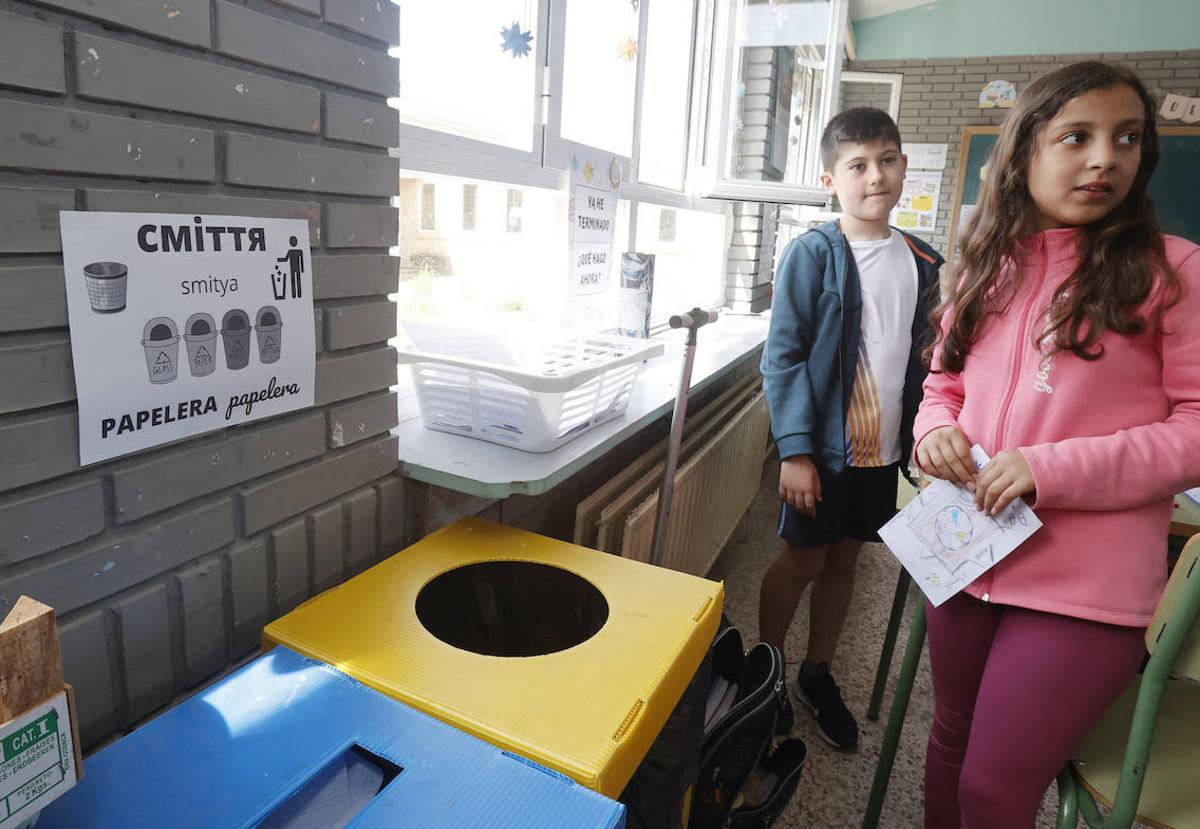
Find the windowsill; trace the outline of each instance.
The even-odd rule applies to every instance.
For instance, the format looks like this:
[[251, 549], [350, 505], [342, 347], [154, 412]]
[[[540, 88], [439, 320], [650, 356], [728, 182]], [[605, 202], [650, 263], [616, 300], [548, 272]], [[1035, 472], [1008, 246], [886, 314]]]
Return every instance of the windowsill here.
[[[547, 453], [530, 453], [476, 439], [428, 429], [424, 425], [412, 389], [410, 372], [401, 366], [399, 388], [399, 425], [391, 432], [398, 437], [400, 471], [408, 478], [483, 498], [500, 499], [516, 494], [539, 495], [548, 491], [672, 410], [682, 370], [685, 332], [668, 330], [654, 337], [665, 344], [665, 354], [646, 363], [639, 376], [624, 416], [592, 429], [558, 449]], [[716, 381], [750, 355], [766, 340], [769, 314], [747, 316], [724, 314], [717, 324], [700, 330], [690, 385], [692, 395]]]

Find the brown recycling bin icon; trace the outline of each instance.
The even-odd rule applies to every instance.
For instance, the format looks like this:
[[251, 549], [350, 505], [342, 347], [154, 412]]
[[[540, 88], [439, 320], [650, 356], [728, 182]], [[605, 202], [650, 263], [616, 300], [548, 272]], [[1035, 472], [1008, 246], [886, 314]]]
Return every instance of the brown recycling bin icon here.
[[185, 341], [189, 367], [192, 376], [197, 377], [206, 376], [213, 373], [216, 367], [216, 344], [217, 332], [213, 317], [205, 313], [197, 313], [190, 316], [186, 322], [183, 337]]
[[280, 355], [282, 323], [277, 309], [273, 306], [264, 306], [257, 312], [255, 326], [260, 359], [263, 364], [273, 363], [279, 360]]
[[146, 323], [142, 340], [150, 381], [154, 384], [165, 384], [173, 381], [177, 378], [179, 339], [175, 323], [168, 317], [155, 317]]
[[250, 353], [250, 342], [251, 328], [248, 316], [243, 309], [232, 309], [223, 316], [221, 332], [226, 359], [227, 367], [232, 370], [242, 369], [248, 365]]

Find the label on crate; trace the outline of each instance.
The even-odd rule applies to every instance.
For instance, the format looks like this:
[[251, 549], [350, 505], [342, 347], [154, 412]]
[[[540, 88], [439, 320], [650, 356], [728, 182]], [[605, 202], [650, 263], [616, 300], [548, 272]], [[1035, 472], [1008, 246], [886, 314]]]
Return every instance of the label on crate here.
[[66, 690], [35, 706], [20, 716], [0, 726], [0, 829], [19, 826], [74, 785], [77, 778]]

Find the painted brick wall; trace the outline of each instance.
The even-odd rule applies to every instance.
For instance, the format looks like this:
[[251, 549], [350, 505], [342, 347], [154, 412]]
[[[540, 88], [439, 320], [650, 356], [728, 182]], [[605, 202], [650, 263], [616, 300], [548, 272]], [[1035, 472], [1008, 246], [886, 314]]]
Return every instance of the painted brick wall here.
[[948, 245], [949, 224], [962, 130], [967, 125], [999, 125], [1007, 110], [978, 108], [978, 94], [989, 80], [1003, 79], [1013, 82], [1019, 90], [1040, 75], [1069, 63], [1087, 59], [1101, 59], [1129, 66], [1136, 71], [1159, 102], [1169, 92], [1192, 96], [1200, 95], [1200, 50], [1185, 51], [990, 57], [923, 60], [862, 61], [846, 64], [846, 70], [903, 73], [899, 126], [904, 142], [949, 143], [947, 167], [943, 175], [936, 230], [929, 238], [935, 248], [945, 253]]
[[[756, 313], [767, 309], [770, 304], [774, 266], [775, 220], [779, 211], [775, 205], [746, 202], [734, 202], [732, 236], [727, 258], [726, 281], [726, 306], [738, 313]], [[750, 179], [764, 178], [768, 132], [771, 118], [771, 91], [775, 83], [771, 47], [747, 48], [743, 68], [745, 88], [740, 115], [744, 126], [739, 134], [735, 163], [738, 177]]]
[[[58, 610], [67, 678], [76, 685], [84, 746], [121, 732], [257, 648], [261, 624], [404, 546], [408, 539], [404, 485], [396, 473], [395, 354], [386, 342], [394, 333], [398, 261], [387, 253], [397, 236], [397, 163], [386, 150], [398, 142], [398, 116], [385, 102], [398, 91], [398, 64], [386, 51], [398, 36], [398, 7], [387, 0], [175, 0], [167, 4], [130, 0], [0, 0], [0, 614], [23, 592]], [[316, 408], [205, 436], [81, 470], [78, 464], [77, 423], [58, 224], [61, 209], [241, 214], [306, 219], [312, 238], [317, 355]]]

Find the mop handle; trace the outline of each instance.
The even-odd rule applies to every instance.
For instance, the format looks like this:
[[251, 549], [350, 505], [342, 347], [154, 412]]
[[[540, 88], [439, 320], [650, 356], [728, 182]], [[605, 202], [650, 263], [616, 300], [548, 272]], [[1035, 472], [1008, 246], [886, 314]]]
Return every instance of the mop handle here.
[[688, 328], [682, 373], [673, 411], [663, 484], [661, 489], [650, 563], [656, 566], [661, 565], [668, 527], [676, 472], [681, 443], [682, 431], [686, 413], [691, 376], [697, 340], [697, 330], [707, 324], [716, 322], [718, 315], [715, 311], [711, 312], [695, 307], [688, 313], [670, 316], [669, 324], [671, 328]]

